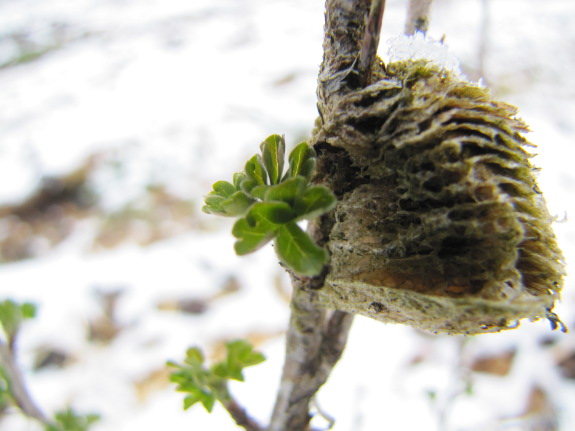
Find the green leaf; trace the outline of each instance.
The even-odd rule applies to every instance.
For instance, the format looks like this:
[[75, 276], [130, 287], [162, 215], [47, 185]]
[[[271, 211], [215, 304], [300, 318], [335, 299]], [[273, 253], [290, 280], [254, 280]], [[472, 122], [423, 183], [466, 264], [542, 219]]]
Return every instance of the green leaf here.
[[230, 342], [226, 344], [228, 361], [232, 362], [235, 361], [240, 364], [244, 367], [253, 366], [265, 361], [264, 355], [254, 350], [252, 345], [248, 341], [244, 340], [236, 340]]
[[279, 226], [277, 237], [275, 240], [275, 248], [279, 258], [285, 264], [299, 274], [307, 276], [314, 276], [319, 274], [327, 263], [329, 257], [327, 251], [315, 244], [313, 240], [294, 222]]
[[302, 142], [295, 147], [291, 152], [289, 156], [289, 169], [285, 176], [293, 178], [299, 175], [309, 179], [315, 167], [315, 151], [306, 142]]
[[24, 320], [35, 317], [36, 313], [36, 307], [34, 304], [28, 303], [19, 304], [12, 300], [8, 299], [0, 302], [0, 324], [9, 340], [13, 338]]
[[213, 409], [216, 399], [215, 395], [208, 391], [204, 391], [197, 389], [191, 391], [184, 399], [184, 410], [188, 409], [199, 401], [210, 414]]
[[251, 196], [252, 196], [257, 199], [263, 200], [266, 191], [271, 187], [267, 185], [259, 185], [254, 187], [253, 187], [250, 192]]
[[267, 175], [262, 163], [262, 158], [258, 155], [254, 155], [251, 159], [246, 162], [245, 168], [245, 172], [247, 177], [255, 181], [257, 185], [263, 185], [267, 184]]
[[[209, 214], [234, 217], [244, 215], [255, 200], [250, 198], [244, 191], [236, 191], [235, 187], [231, 183], [224, 181], [219, 181], [213, 185], [214, 190], [204, 197], [204, 201], [206, 205], [202, 207], [203, 211]], [[242, 184], [249, 180], [243, 179]]]
[[213, 189], [204, 199], [205, 205], [201, 208], [205, 213], [226, 216], [232, 216], [237, 214], [229, 213], [221, 206], [225, 202], [229, 202], [230, 199], [236, 191], [235, 185], [225, 181], [219, 181], [213, 184]]
[[283, 136], [277, 135], [271, 135], [260, 145], [263, 163], [267, 172], [271, 186], [279, 182], [282, 175], [285, 155], [285, 140]]
[[191, 347], [193, 348], [189, 348], [186, 352], [186, 356], [185, 363], [193, 367], [202, 367], [204, 361], [204, 357], [202, 352], [200, 348], [195, 347]]
[[248, 177], [246, 175], [246, 178], [242, 181], [240, 186], [241, 190], [248, 194], [253, 196], [252, 191], [254, 188], [258, 187], [258, 184], [256, 180]]
[[206, 205], [202, 206], [202, 211], [208, 214], [221, 215], [225, 215], [225, 213], [221, 207], [221, 203], [228, 199], [228, 198], [213, 194], [215, 192], [211, 192], [210, 194], [204, 197], [204, 201]]
[[236, 340], [226, 344], [227, 354], [225, 360], [217, 364], [213, 369], [215, 374], [224, 378], [229, 378], [240, 381], [244, 381], [243, 369], [250, 366], [253, 366], [265, 361], [265, 357], [260, 353], [255, 351], [250, 343], [244, 340]]
[[331, 210], [335, 207], [337, 200], [334, 194], [328, 189], [322, 186], [314, 186], [309, 188], [304, 192], [302, 197], [296, 202], [295, 209], [300, 219], [312, 219], [321, 215]]
[[260, 221], [260, 224], [268, 226], [276, 225], [286, 223], [295, 219], [297, 215], [288, 203], [280, 201], [269, 201], [264, 202], [260, 202], [253, 205], [248, 214], [248, 216]]
[[246, 217], [240, 218], [234, 225], [232, 229], [232, 234], [238, 239], [234, 246], [235, 250], [238, 255], [244, 255], [253, 252], [260, 248], [272, 239], [276, 232], [278, 225], [271, 223], [264, 218], [258, 219], [253, 216], [259, 217], [258, 212], [252, 214], [253, 207]]
[[299, 176], [294, 178], [291, 178], [275, 186], [269, 187], [264, 196], [264, 201], [280, 201], [288, 203], [292, 208], [298, 200], [303, 194], [306, 186], [307, 180], [303, 177]]
[[199, 348], [194, 347], [187, 350], [183, 366], [173, 362], [167, 362], [168, 366], [177, 369], [170, 374], [170, 380], [178, 385], [176, 390], [187, 394], [184, 400], [184, 409], [187, 409], [197, 403], [201, 403], [208, 412], [211, 412], [215, 402], [217, 400], [223, 403], [229, 401], [230, 397], [227, 385], [227, 379], [219, 376], [214, 373], [213, 369], [207, 369], [204, 365], [204, 356]]
[[233, 174], [233, 183], [235, 190], [240, 190], [241, 183], [247, 178], [246, 174], [243, 172], [238, 172]]
[[233, 184], [230, 183], [226, 181], [219, 181], [213, 184], [213, 193], [216, 195], [223, 197], [230, 197], [236, 190], [236, 189]]
[[99, 415], [93, 414], [82, 415], [69, 408], [67, 410], [56, 413], [54, 419], [54, 423], [45, 426], [46, 431], [87, 431], [89, 427], [100, 419]]
[[225, 215], [230, 216], [240, 216], [245, 214], [250, 207], [256, 200], [250, 198], [244, 191], [238, 191], [230, 196], [230, 198], [219, 203], [220, 208], [224, 211]]
[[36, 305], [32, 303], [23, 303], [20, 307], [23, 319], [32, 319], [36, 317], [37, 309]]
[[194, 394], [192, 395], [187, 395], [184, 399], [184, 410], [188, 410], [190, 408], [195, 404], [201, 400], [201, 397], [199, 397]]

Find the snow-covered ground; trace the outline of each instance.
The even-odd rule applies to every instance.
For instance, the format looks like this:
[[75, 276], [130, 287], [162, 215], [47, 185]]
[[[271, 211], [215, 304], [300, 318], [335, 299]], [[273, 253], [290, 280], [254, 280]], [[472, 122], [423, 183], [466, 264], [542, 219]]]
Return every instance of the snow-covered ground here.
[[[204, 215], [198, 210], [213, 181], [229, 178], [271, 133], [284, 133], [290, 146], [308, 137], [315, 118], [315, 81], [322, 52], [323, 0], [74, 0], [3, 0], [0, 4], [0, 74], [0, 205], [16, 204], [34, 193], [44, 178], [69, 173], [93, 156], [97, 161], [87, 178], [87, 186], [98, 199], [98, 211], [78, 218], [64, 240], [50, 246], [40, 240], [32, 243], [29, 259], [0, 265], [0, 297], [37, 302], [40, 316], [23, 328], [19, 343], [20, 358], [33, 396], [47, 413], [72, 405], [79, 412], [97, 412], [103, 417], [93, 430], [119, 431], [167, 429], [231, 430], [238, 429], [220, 406], [209, 416], [200, 406], [182, 412], [182, 397], [165, 381], [164, 361], [182, 359], [188, 346], [195, 345], [216, 356], [224, 340], [248, 337], [269, 358], [264, 364], [246, 370], [247, 382], [232, 386], [235, 395], [251, 414], [265, 424], [271, 411], [283, 360], [283, 336], [289, 314], [284, 294], [290, 287], [270, 248], [240, 259], [233, 252], [230, 221]], [[407, 328], [356, 318], [345, 354], [316, 400], [321, 409], [336, 419], [334, 431], [421, 430], [483, 431], [488, 430], [570, 430], [575, 422], [575, 335], [550, 332], [548, 322], [524, 323], [515, 331], [469, 338], [429, 336]], [[533, 130], [529, 137], [538, 147], [534, 164], [542, 168], [538, 181], [558, 222], [554, 226], [568, 263], [575, 261], [575, 175], [572, 168], [575, 121], [575, 3], [571, 0], [490, 0], [485, 55], [480, 62], [483, 0], [435, 0], [429, 36], [445, 40], [469, 76], [476, 80], [482, 63], [486, 82], [503, 100], [516, 105]], [[150, 187], [159, 187], [191, 205], [189, 227], [153, 241], [124, 240], [115, 247], [95, 247], [95, 238], [102, 227], [101, 218], [126, 208], [152, 211], [158, 208], [148, 202]], [[383, 42], [402, 33], [406, 1], [388, 0], [382, 35]], [[575, 331], [575, 287], [568, 276], [557, 313]], [[32, 371], [40, 351], [47, 348], [67, 353], [65, 364]], [[38, 426], [14, 413], [0, 417], [1, 431], [35, 431]], [[130, 224], [133, 238], [148, 238], [151, 225], [141, 218]], [[113, 318], [106, 319], [102, 302], [118, 291]], [[171, 302], [190, 300], [196, 313], [180, 313]], [[7, 237], [10, 224], [0, 219], [0, 239]], [[168, 210], [157, 222], [163, 226], [173, 214]]]

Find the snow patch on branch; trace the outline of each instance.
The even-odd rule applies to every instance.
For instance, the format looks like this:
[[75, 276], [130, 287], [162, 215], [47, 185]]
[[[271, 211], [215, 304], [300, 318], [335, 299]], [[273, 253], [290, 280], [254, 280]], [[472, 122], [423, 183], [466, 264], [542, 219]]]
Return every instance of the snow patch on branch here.
[[457, 57], [450, 52], [447, 45], [439, 41], [433, 39], [418, 31], [413, 35], [401, 35], [387, 40], [388, 49], [387, 54], [389, 62], [408, 60], [426, 59], [431, 61], [440, 67], [452, 73], [462, 80], [467, 80], [460, 67], [460, 63]]

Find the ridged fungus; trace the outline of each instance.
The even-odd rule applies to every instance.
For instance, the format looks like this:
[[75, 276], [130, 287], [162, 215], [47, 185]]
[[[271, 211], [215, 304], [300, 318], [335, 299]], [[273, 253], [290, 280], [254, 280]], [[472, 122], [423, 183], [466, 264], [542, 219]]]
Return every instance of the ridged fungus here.
[[560, 293], [564, 271], [561, 254], [551, 227], [552, 221], [536, 183], [527, 148], [533, 146], [523, 137], [528, 128], [516, 116], [516, 108], [494, 100], [486, 89], [464, 81], [424, 60], [390, 63], [375, 82], [363, 89], [349, 93], [321, 127], [315, 141], [336, 151], [345, 150], [345, 160], [354, 167], [353, 186], [340, 192], [328, 245], [331, 255], [330, 267], [325, 285], [318, 292], [321, 302], [328, 307], [365, 315], [382, 321], [408, 324], [432, 332], [473, 334], [513, 328], [521, 318], [558, 320], [551, 311]]

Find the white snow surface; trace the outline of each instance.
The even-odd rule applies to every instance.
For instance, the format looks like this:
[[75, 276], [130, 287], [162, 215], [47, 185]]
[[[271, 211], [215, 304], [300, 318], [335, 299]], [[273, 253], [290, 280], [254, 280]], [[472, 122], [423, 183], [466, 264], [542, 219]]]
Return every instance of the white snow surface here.
[[420, 32], [417, 32], [413, 35], [401, 35], [388, 39], [387, 43], [388, 49], [386, 58], [388, 62], [407, 60], [412, 60], [423, 59], [428, 60], [440, 67], [452, 73], [460, 79], [464, 78], [458, 58], [450, 51], [447, 45]]
[[[323, 2], [319, 0], [75, 0], [5, 0], [0, 3], [0, 64], [12, 59], [19, 48], [8, 35], [21, 34], [40, 46], [58, 46], [35, 61], [0, 69], [0, 202], [17, 202], [33, 192], [42, 177], [69, 172], [95, 153], [109, 160], [91, 180], [110, 211], [137, 198], [148, 184], [164, 184], [173, 192], [194, 200], [199, 205], [214, 181], [231, 178], [269, 133], [285, 133], [289, 147], [309, 135], [316, 113], [315, 83], [322, 52]], [[279, 276], [288, 285], [270, 246], [243, 259], [234, 255], [230, 221], [200, 216], [213, 230], [195, 231], [145, 247], [127, 244], [111, 251], [89, 252], [90, 221], [80, 224], [68, 240], [43, 257], [0, 266], [0, 297], [38, 303], [39, 317], [23, 327], [19, 344], [20, 359], [33, 396], [47, 413], [72, 405], [78, 411], [102, 414], [94, 431], [140, 431], [161, 429], [239, 430], [220, 406], [208, 415], [199, 405], [184, 413], [181, 395], [168, 386], [139, 400], [133, 384], [169, 360], [181, 361], [188, 346], [197, 345], [209, 352], [217, 341], [285, 330], [290, 309], [272, 287]], [[316, 400], [321, 409], [336, 419], [333, 431], [422, 430], [436, 431], [536, 430], [518, 418], [524, 411], [531, 388], [544, 388], [557, 414], [556, 430], [569, 431], [575, 422], [575, 381], [563, 378], [554, 363], [563, 352], [574, 351], [575, 335], [550, 332], [548, 322], [525, 322], [515, 331], [467, 338], [423, 335], [407, 327], [356, 318], [344, 356]], [[534, 163], [541, 168], [539, 184], [557, 221], [554, 227], [568, 263], [575, 262], [575, 176], [573, 172], [575, 95], [575, 2], [568, 0], [491, 0], [484, 79], [503, 100], [516, 105], [534, 132], [528, 138], [538, 146]], [[453, 58], [458, 58], [465, 73], [478, 67], [481, 0], [435, 0], [429, 36], [437, 41], [445, 35]], [[258, 346], [268, 358], [264, 364], [246, 370], [246, 382], [232, 385], [233, 393], [255, 418], [266, 424], [271, 411], [283, 361], [283, 338], [278, 335]], [[94, 291], [122, 290], [117, 317], [126, 328], [107, 346], [87, 342], [85, 325], [99, 313]], [[229, 276], [239, 279], [241, 292], [222, 298], [204, 314], [193, 316], [157, 310], [157, 301], [188, 296], [214, 296]], [[473, 356], [507, 351], [510, 347], [518, 350], [510, 373], [503, 377], [466, 371]], [[33, 351], [41, 345], [53, 345], [73, 353], [74, 363], [66, 368], [32, 372]], [[406, 1], [388, 0], [381, 40], [396, 38], [402, 32]], [[565, 281], [563, 300], [555, 311], [575, 331], [575, 291], [571, 275]], [[39, 425], [14, 413], [0, 420], [1, 431], [36, 431]], [[313, 423], [325, 425], [318, 416]], [[380, 46], [383, 55], [390, 47]]]

